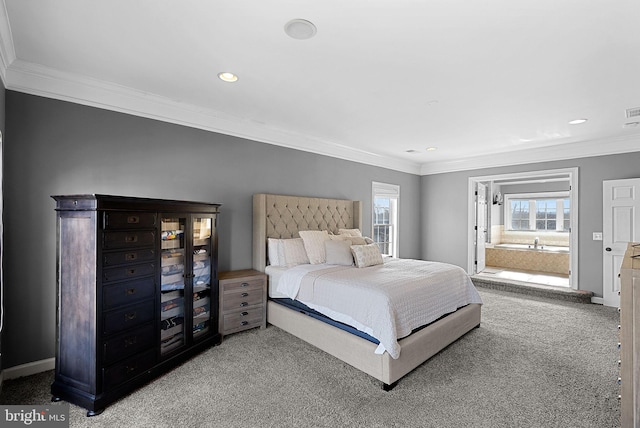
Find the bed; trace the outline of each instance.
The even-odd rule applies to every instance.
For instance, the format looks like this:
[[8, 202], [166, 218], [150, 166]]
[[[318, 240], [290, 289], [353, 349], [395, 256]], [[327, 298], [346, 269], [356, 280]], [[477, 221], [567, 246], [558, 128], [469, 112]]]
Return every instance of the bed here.
[[[267, 322], [311, 344], [380, 381], [384, 390], [392, 389], [401, 378], [443, 349], [479, 325], [481, 320], [481, 303], [469, 303], [397, 340], [401, 352], [394, 359], [389, 352], [381, 352], [381, 343], [375, 343], [369, 339], [337, 327], [296, 308], [276, 303], [273, 290], [269, 289], [270, 298], [267, 304]], [[253, 198], [253, 268], [263, 272], [268, 271], [268, 246], [269, 238], [282, 240], [301, 237], [299, 231], [327, 231], [338, 236], [340, 230], [350, 230], [361, 229], [362, 203], [358, 201], [265, 194], [255, 194]], [[273, 274], [269, 274], [271, 283]]]

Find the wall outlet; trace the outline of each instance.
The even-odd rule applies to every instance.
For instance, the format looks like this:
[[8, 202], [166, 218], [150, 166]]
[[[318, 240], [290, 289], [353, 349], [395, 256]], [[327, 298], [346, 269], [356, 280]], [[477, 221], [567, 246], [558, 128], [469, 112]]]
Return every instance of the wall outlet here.
[[593, 240], [596, 241], [601, 241], [603, 240], [603, 236], [602, 232], [593, 232]]

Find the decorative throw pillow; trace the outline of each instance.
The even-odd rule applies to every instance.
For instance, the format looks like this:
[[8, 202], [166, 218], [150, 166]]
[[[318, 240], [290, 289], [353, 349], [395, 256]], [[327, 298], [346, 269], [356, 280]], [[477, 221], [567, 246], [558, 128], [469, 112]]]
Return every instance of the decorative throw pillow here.
[[362, 234], [360, 230], [358, 229], [339, 229], [338, 232], [341, 235], [354, 236], [358, 237], [362, 237]]
[[325, 241], [326, 263], [333, 265], [344, 265], [349, 266], [353, 265], [353, 256], [351, 250], [351, 241], [347, 240], [331, 240]]
[[299, 236], [303, 239], [305, 248], [310, 264], [318, 264], [325, 263], [326, 259], [325, 242], [330, 239], [327, 230], [321, 231], [299, 231]]
[[362, 237], [352, 236], [351, 236], [347, 239], [349, 239], [352, 241], [352, 245], [363, 245], [367, 244], [366, 239]]
[[377, 265], [383, 264], [383, 259], [377, 244], [370, 244], [366, 245], [352, 245], [351, 250], [353, 254], [356, 267], [361, 268]]

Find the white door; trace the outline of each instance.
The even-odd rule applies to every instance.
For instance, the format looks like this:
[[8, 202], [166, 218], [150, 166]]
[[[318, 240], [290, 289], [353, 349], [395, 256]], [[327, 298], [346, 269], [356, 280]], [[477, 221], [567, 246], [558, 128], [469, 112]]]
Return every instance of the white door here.
[[475, 273], [480, 273], [486, 268], [485, 247], [487, 232], [487, 209], [488, 209], [486, 196], [487, 194], [487, 186], [481, 183], [477, 183], [476, 194], [476, 225], [475, 223], [476, 232], [475, 236], [476, 260]]
[[640, 242], [640, 179], [625, 179], [623, 180], [611, 180], [603, 181], [603, 297], [604, 305], [608, 306], [619, 307], [619, 299], [620, 281], [618, 276], [623, 257], [629, 241]]

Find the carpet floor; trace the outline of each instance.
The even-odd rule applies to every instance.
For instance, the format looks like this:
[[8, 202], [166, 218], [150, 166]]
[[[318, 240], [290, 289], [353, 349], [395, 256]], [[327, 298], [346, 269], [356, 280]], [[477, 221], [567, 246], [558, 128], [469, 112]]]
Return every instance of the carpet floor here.
[[[481, 288], [480, 293], [484, 301], [481, 327], [473, 330], [403, 378], [391, 392], [384, 392], [378, 381], [275, 327], [251, 330], [226, 337], [221, 345], [210, 349], [108, 407], [101, 415], [87, 418], [85, 409], [70, 405], [70, 427], [401, 427], [581, 427], [618, 427], [620, 414], [618, 375], [618, 313], [614, 308], [556, 300]], [[0, 404], [28, 404], [51, 405], [49, 388], [53, 378], [53, 371], [5, 381]]]

